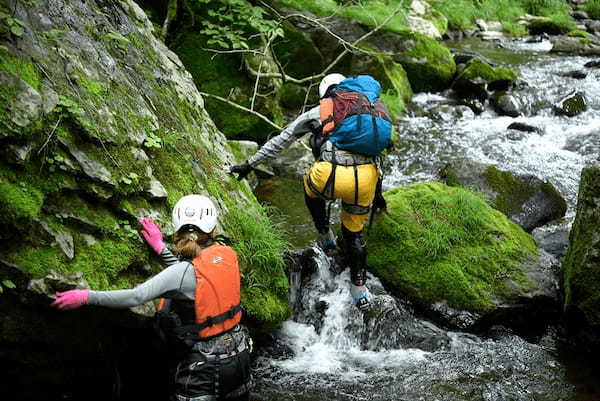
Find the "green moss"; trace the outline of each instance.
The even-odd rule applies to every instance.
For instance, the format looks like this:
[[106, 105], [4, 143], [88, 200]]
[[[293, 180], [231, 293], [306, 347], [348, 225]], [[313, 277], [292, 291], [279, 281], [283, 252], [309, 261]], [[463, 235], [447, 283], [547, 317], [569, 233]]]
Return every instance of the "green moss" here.
[[531, 34], [540, 34], [545, 33], [554, 35], [565, 34], [575, 29], [576, 26], [572, 19], [567, 15], [555, 15], [549, 18], [540, 18], [533, 21], [529, 24], [528, 28]]
[[8, 261], [21, 267], [35, 278], [43, 277], [50, 270], [60, 270], [65, 268], [66, 264], [66, 258], [61, 250], [57, 248], [47, 247], [36, 247], [28, 246], [21, 249], [8, 251], [5, 256]]
[[575, 37], [586, 38], [587, 40], [590, 36], [590, 34], [588, 32], [575, 29], [577, 30], [573, 30], [567, 33], [568, 36]]
[[449, 49], [436, 41], [418, 33], [403, 33], [404, 38], [414, 42], [413, 47], [408, 51], [400, 55], [394, 56], [395, 61], [401, 63], [406, 72], [412, 88], [417, 92], [442, 90], [448, 87], [456, 71], [456, 65]]
[[536, 243], [529, 235], [499, 212], [489, 207], [483, 199], [464, 189], [449, 187], [439, 183], [423, 183], [398, 188], [384, 193], [388, 203], [388, 213], [378, 216], [368, 235], [369, 254], [368, 263], [372, 271], [381, 277], [385, 285], [394, 290], [397, 294], [406, 295], [420, 303], [428, 304], [445, 299], [453, 307], [475, 311], [485, 311], [490, 309], [494, 298], [506, 292], [508, 283], [515, 281], [524, 287], [532, 285], [523, 279], [523, 272], [518, 269], [518, 264], [537, 255]]
[[598, 255], [600, 251], [600, 240], [598, 236], [598, 228], [600, 224], [600, 202], [598, 202], [600, 191], [600, 165], [585, 167], [582, 172], [577, 207], [577, 214], [570, 233], [570, 241], [564, 265], [565, 308], [580, 309], [588, 322], [600, 328], [600, 265], [598, 261]]
[[307, 34], [301, 31], [288, 22], [281, 25], [284, 30], [284, 38], [276, 41], [273, 47], [275, 55], [279, 61], [285, 68], [287, 74], [296, 78], [301, 78], [313, 75], [316, 71], [320, 71], [324, 69], [323, 60], [323, 56], [321, 55], [313, 42]]
[[[306, 96], [306, 90], [304, 87], [294, 84], [290, 83], [286, 83], [281, 86], [279, 90], [281, 105], [287, 109], [296, 111], [301, 109], [305, 102]], [[317, 99], [312, 99], [308, 98], [313, 101]]]
[[412, 89], [407, 75], [402, 65], [395, 63], [391, 58], [391, 57], [380, 54], [376, 54], [375, 56], [382, 65], [386, 76], [390, 85], [386, 89], [381, 98], [382, 100], [388, 107], [393, 116], [397, 117], [404, 113], [406, 106], [406, 102], [410, 101], [413, 95]]
[[104, 83], [95, 81], [91, 81], [86, 78], [82, 75], [78, 77], [78, 82], [81, 86], [91, 94], [97, 96], [102, 96], [106, 94], [108, 90]]
[[[254, 81], [250, 81], [240, 69], [242, 58], [238, 55], [217, 55], [202, 49], [206, 44], [206, 39], [198, 33], [186, 33], [181, 38], [174, 49], [192, 76], [200, 91], [224, 97], [243, 106], [249, 107], [253, 90]], [[206, 109], [217, 126], [230, 139], [250, 139], [258, 141], [263, 141], [273, 129], [268, 124], [249, 113], [238, 110], [218, 100], [205, 98]], [[269, 116], [274, 116], [274, 110], [266, 108], [258, 110]]]
[[41, 84], [41, 77], [37, 67], [30, 61], [15, 57], [3, 52], [4, 53], [0, 53], [0, 71], [5, 71], [23, 80], [33, 88], [39, 91]]
[[507, 215], [512, 215], [520, 211], [524, 202], [535, 194], [535, 189], [531, 186], [517, 179], [512, 173], [498, 170], [495, 166], [491, 166], [486, 169], [483, 175], [492, 189], [497, 193], [493, 206]]
[[[76, 256], [73, 262], [63, 268], [62, 270], [73, 271], [81, 271], [92, 289], [100, 290], [115, 289], [119, 288], [116, 281], [119, 274], [125, 271], [131, 266], [135, 264], [141, 264], [140, 256], [145, 253], [140, 243], [135, 243], [131, 241], [103, 239], [92, 245], [77, 244], [80, 245], [76, 249]], [[130, 288], [132, 283], [128, 283]]]
[[589, 16], [593, 19], [600, 19], [600, 0], [588, 0], [583, 6], [584, 11], [588, 13]]
[[0, 177], [0, 220], [5, 224], [9, 224], [14, 225], [18, 223], [23, 223], [30, 222], [39, 216], [44, 200], [44, 195], [41, 191], [25, 181], [20, 181], [17, 183], [13, 183], [4, 178]]
[[91, 203], [82, 199], [81, 197], [75, 194], [65, 194], [49, 200], [49, 209], [56, 211], [59, 216], [64, 219], [70, 219], [71, 215], [82, 224], [89, 226], [98, 231], [106, 235], [114, 234], [119, 227], [118, 219], [104, 207], [96, 203]]
[[514, 71], [510, 69], [498, 67], [493, 67], [478, 58], [474, 58], [468, 62], [463, 70], [457, 79], [463, 78], [468, 80], [472, 80], [479, 77], [483, 79], [488, 83], [499, 81], [506, 81], [515, 82], [519, 75]]

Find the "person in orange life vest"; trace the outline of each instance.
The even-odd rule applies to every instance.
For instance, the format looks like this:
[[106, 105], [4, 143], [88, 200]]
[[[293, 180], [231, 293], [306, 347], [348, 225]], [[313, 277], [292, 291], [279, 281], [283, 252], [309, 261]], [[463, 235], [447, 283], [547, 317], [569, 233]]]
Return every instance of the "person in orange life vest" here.
[[[268, 141], [251, 157], [245, 163], [230, 167], [230, 173], [238, 173], [238, 179], [245, 178], [255, 166], [269, 159], [276, 157], [278, 153], [309, 132], [313, 132], [310, 143], [316, 160], [304, 177], [305, 202], [318, 232], [317, 243], [325, 252], [336, 247], [336, 240], [329, 226], [329, 218], [326, 208], [326, 200], [342, 199], [342, 232], [345, 258], [350, 268], [351, 282], [350, 291], [354, 302], [359, 309], [364, 311], [370, 309], [369, 294], [365, 285], [366, 279], [366, 245], [363, 239], [362, 232], [371, 210], [385, 210], [385, 201], [381, 193], [381, 182], [376, 160], [377, 156], [363, 154], [345, 149], [328, 135], [334, 128], [334, 103], [333, 98], [338, 96], [337, 88], [347, 78], [337, 72], [324, 77], [319, 85], [320, 105], [313, 108], [300, 115], [279, 134]], [[389, 113], [383, 104], [378, 101], [367, 105], [374, 111], [364, 110], [364, 103], [358, 103], [358, 108], [345, 111], [348, 115], [369, 113], [369, 119], [381, 116], [390, 121]]]
[[133, 289], [108, 291], [74, 290], [57, 293], [57, 299], [50, 305], [61, 310], [75, 309], [87, 304], [118, 308], [133, 307], [161, 297], [158, 315], [161, 328], [171, 344], [176, 346], [178, 362], [174, 373], [172, 401], [248, 400], [252, 381], [250, 371], [250, 341], [245, 328], [240, 323], [242, 313], [240, 305], [240, 275], [236, 252], [229, 247], [214, 243], [217, 220], [217, 209], [209, 198], [199, 195], [189, 195], [179, 199], [172, 212], [174, 229], [176, 233], [175, 252], [181, 259], [175, 258], [165, 245], [159, 227], [150, 219], [143, 219], [141, 233], [152, 248], [169, 267]]

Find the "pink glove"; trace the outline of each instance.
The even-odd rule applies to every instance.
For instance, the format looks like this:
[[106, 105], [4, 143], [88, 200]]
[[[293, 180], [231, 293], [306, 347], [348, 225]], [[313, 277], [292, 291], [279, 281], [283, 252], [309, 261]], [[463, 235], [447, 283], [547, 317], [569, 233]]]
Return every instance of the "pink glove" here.
[[86, 290], [71, 290], [63, 292], [57, 292], [56, 294], [58, 298], [53, 302], [52, 301], [51, 306], [56, 308], [60, 310], [67, 310], [76, 309], [88, 303], [89, 290], [85, 289]]
[[165, 247], [162, 234], [159, 227], [152, 219], [148, 218], [143, 218], [140, 222], [143, 228], [140, 232], [146, 241], [153, 250], [159, 255], [161, 254]]

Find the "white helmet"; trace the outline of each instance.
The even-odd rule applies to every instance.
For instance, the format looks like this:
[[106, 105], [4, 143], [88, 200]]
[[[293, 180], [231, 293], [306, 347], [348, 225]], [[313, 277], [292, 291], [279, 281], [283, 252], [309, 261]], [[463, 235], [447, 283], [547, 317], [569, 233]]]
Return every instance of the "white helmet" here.
[[217, 210], [212, 200], [205, 196], [195, 194], [184, 196], [178, 201], [173, 209], [172, 216], [172, 221], [176, 232], [186, 226], [193, 226], [189, 228], [196, 228], [207, 234], [213, 231], [217, 223]]
[[338, 73], [333, 73], [325, 76], [321, 81], [319, 85], [319, 95], [322, 99], [324, 97], [326, 93], [330, 86], [339, 84], [341, 82], [347, 78], [343, 75]]

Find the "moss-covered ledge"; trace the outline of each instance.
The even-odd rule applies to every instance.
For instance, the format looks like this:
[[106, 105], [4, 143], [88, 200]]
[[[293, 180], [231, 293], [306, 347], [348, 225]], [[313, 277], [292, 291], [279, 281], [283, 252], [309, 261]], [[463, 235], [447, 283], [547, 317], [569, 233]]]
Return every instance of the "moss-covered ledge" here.
[[388, 203], [388, 211], [376, 217], [368, 236], [368, 264], [372, 272], [380, 277], [385, 286], [398, 296], [407, 297], [423, 307], [429, 308], [433, 303], [445, 301], [452, 308], [479, 313], [489, 312], [496, 306], [513, 297], [515, 292], [526, 292], [536, 285], [526, 278], [523, 266], [537, 257], [537, 247], [532, 237], [498, 211], [488, 206], [485, 200], [465, 189], [449, 187], [437, 182], [431, 182], [400, 187], [386, 192], [385, 197]]

